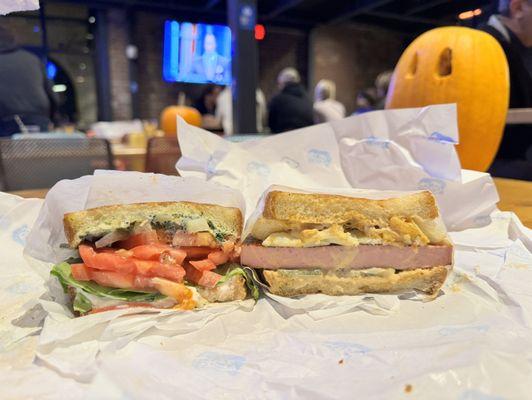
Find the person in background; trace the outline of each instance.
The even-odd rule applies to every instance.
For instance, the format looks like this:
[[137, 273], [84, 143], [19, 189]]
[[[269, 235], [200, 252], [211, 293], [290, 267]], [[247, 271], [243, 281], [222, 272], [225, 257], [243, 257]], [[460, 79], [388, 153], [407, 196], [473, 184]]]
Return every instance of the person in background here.
[[15, 133], [44, 132], [48, 131], [52, 122], [52, 117], [56, 107], [56, 100], [50, 84], [46, 77], [42, 63], [36, 56], [25, 50], [19, 48], [16, 44], [13, 36], [8, 30], [0, 25], [0, 136], [9, 136]]
[[[231, 86], [226, 86], [217, 98], [216, 115], [218, 121], [220, 121], [225, 135], [233, 135], [232, 95]], [[256, 115], [257, 133], [262, 133], [264, 130], [264, 125], [266, 121], [266, 116], [267, 112], [266, 107], [266, 101], [263, 93], [261, 89], [257, 87], [256, 92]]]
[[210, 84], [205, 87], [201, 95], [193, 105], [203, 116], [210, 115], [214, 116], [216, 112], [216, 105], [217, 99], [221, 91], [221, 87], [219, 86]]
[[385, 71], [380, 73], [375, 80], [376, 98], [375, 105], [375, 109], [384, 109], [385, 107], [386, 97], [393, 73], [393, 71]]
[[344, 118], [346, 113], [344, 105], [335, 99], [336, 95], [336, 86], [334, 82], [330, 80], [322, 79], [316, 85], [314, 93], [314, 99], [315, 99], [313, 107], [314, 111], [314, 123], [321, 123]]
[[356, 99], [356, 109], [353, 115], [361, 114], [367, 112], [374, 110], [375, 98], [370, 89], [366, 89], [358, 92]]
[[[498, 9], [500, 14], [491, 16], [486, 25], [479, 28], [490, 34], [498, 41], [505, 52], [509, 67], [510, 81], [510, 108], [532, 108], [532, 0], [500, 0]], [[507, 125], [496, 158], [489, 171], [493, 175], [511, 178], [532, 180], [532, 123], [517, 125]]]
[[269, 126], [272, 133], [279, 133], [305, 127], [313, 124], [313, 107], [312, 102], [304, 88], [300, 82], [300, 74], [293, 68], [285, 68], [278, 75], [277, 81], [280, 92], [273, 97], [269, 104], [268, 117]]

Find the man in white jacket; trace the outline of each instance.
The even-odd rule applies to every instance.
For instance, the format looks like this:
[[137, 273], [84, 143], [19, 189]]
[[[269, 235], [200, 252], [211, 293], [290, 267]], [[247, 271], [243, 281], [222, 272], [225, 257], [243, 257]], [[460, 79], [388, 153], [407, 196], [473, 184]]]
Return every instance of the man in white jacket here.
[[323, 79], [318, 82], [315, 88], [315, 101], [313, 106], [314, 114], [314, 123], [321, 123], [344, 118], [346, 113], [344, 105], [336, 100], [335, 97], [336, 88], [335, 83], [329, 80]]

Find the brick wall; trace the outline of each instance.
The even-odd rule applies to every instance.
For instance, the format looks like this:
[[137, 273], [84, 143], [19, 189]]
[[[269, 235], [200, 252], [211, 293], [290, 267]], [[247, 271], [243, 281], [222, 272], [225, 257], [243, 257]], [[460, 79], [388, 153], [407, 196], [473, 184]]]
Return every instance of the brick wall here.
[[107, 14], [108, 36], [108, 42], [111, 94], [111, 104], [113, 120], [128, 120], [132, 118], [131, 96], [129, 74], [129, 62], [126, 56], [126, 48], [128, 44], [128, 29], [125, 10], [120, 9], [110, 9]]
[[354, 111], [356, 93], [360, 90], [373, 86], [376, 76], [383, 71], [393, 69], [404, 49], [408, 38], [400, 33], [386, 30], [371, 26], [355, 25], [345, 25], [343, 26], [324, 26], [314, 29], [311, 41], [311, 54], [313, 54], [313, 78], [311, 84], [312, 89], [320, 79], [330, 79], [336, 82], [337, 90], [337, 99], [345, 105], [349, 115]]

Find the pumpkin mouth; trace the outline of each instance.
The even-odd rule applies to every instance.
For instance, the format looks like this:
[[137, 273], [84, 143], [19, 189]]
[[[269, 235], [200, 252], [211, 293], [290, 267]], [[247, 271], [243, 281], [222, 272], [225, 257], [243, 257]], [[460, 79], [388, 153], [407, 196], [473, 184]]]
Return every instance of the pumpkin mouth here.
[[437, 68], [437, 72], [439, 76], [440, 77], [444, 77], [448, 76], [452, 74], [452, 49], [445, 47], [440, 54], [438, 63]]

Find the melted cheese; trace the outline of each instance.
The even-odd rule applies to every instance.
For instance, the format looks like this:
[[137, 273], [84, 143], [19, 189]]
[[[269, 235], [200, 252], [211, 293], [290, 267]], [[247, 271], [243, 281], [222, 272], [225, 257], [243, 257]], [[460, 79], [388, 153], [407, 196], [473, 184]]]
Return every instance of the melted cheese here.
[[347, 246], [355, 246], [359, 244], [358, 238], [354, 235], [348, 232], [345, 232], [341, 225], [334, 224], [323, 230], [313, 229], [305, 229], [300, 231], [280, 232], [276, 232], [269, 235], [262, 243], [263, 246], [268, 247], [307, 247], [326, 246], [332, 244]]

